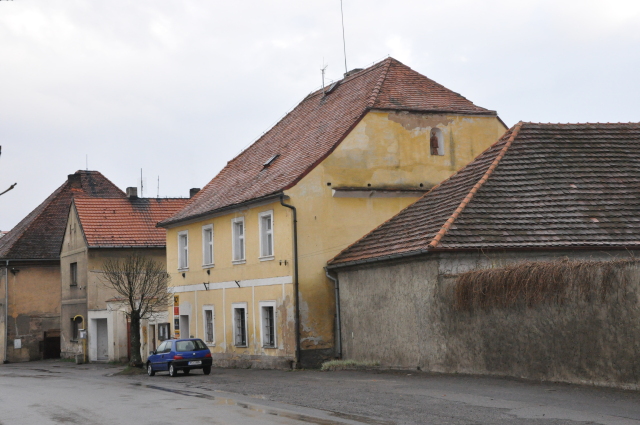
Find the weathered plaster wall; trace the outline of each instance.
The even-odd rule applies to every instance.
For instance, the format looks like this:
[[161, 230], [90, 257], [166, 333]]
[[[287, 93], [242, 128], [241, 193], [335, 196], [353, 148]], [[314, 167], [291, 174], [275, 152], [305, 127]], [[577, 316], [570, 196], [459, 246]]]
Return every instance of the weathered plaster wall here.
[[595, 297], [593, 301], [577, 300], [563, 304], [545, 304], [530, 308], [523, 306], [496, 308], [486, 311], [462, 312], [452, 309], [452, 289], [457, 274], [480, 267], [500, 267], [510, 262], [535, 259], [542, 260], [565, 256], [603, 260], [611, 259], [611, 255], [628, 256], [627, 252], [612, 253], [575, 251], [550, 254], [537, 253], [467, 254], [434, 254], [419, 261], [401, 262], [385, 266], [346, 270], [339, 272], [341, 291], [344, 359], [376, 360], [386, 367], [412, 368], [440, 372], [501, 375], [535, 379], [635, 388], [640, 387], [640, 269], [633, 272], [636, 277], [628, 287], [619, 286], [602, 302]]
[[[368, 113], [336, 149], [294, 187], [286, 192], [290, 197], [290, 203], [298, 207], [302, 341], [302, 350], [328, 350], [333, 355], [335, 320], [335, 302], [333, 282], [326, 278], [323, 268], [328, 260], [345, 248], [417, 200], [419, 195], [415, 197], [402, 197], [338, 198], [333, 196], [333, 189], [346, 187], [377, 188], [429, 189], [450, 176], [499, 139], [506, 129], [496, 117], [421, 114], [402, 112], [373, 112]], [[429, 140], [432, 127], [442, 131], [445, 142], [444, 155], [431, 155]]]
[[[8, 313], [6, 333], [7, 337], [7, 360], [11, 362], [18, 362], [42, 359], [44, 334], [46, 332], [58, 331], [60, 327], [60, 267], [55, 261], [47, 265], [43, 264], [35, 265], [24, 263], [14, 263], [9, 267], [8, 280]], [[21, 348], [14, 348], [14, 340], [20, 340]], [[11, 269], [20, 270], [13, 273]]]

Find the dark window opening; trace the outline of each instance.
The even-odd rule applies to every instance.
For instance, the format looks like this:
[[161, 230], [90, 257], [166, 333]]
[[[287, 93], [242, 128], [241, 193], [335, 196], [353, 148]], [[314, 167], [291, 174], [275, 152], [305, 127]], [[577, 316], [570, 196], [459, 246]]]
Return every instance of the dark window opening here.
[[246, 325], [245, 308], [234, 308], [235, 322], [235, 346], [247, 346], [246, 329]]
[[72, 263], [70, 263], [70, 286], [77, 286], [78, 284], [77, 261]]

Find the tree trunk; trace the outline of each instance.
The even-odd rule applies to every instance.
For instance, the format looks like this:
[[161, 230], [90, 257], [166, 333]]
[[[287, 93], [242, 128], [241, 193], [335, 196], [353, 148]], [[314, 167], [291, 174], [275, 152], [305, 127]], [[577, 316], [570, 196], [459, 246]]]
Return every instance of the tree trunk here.
[[131, 357], [129, 361], [130, 366], [138, 367], [142, 367], [141, 349], [140, 332], [140, 317], [138, 311], [132, 311], [130, 318], [130, 327]]

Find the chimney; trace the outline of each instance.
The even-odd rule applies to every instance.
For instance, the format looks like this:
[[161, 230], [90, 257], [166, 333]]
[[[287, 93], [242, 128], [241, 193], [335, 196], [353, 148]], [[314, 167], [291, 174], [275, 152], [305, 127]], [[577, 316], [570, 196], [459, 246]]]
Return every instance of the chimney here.
[[191, 188], [189, 192], [189, 197], [191, 198], [198, 193], [201, 189], [199, 188]]
[[74, 188], [82, 188], [81, 174], [77, 171], [76, 173], [68, 175], [68, 181], [71, 187]]
[[138, 198], [137, 191], [137, 187], [127, 187], [126, 190], [126, 194], [129, 199], [136, 199]]

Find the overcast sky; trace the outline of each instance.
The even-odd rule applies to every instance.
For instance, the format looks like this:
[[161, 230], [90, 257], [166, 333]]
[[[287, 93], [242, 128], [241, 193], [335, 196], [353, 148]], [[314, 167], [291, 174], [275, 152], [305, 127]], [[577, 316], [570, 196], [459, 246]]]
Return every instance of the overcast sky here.
[[[174, 0], [101, 1], [89, 0], [52, 1], [17, 0], [0, 2], [0, 191], [17, 181], [17, 188], [0, 197], [0, 230], [9, 230], [65, 181], [67, 175], [87, 166], [102, 173], [120, 187], [139, 186], [141, 167], [146, 180], [144, 196], [156, 196], [159, 175], [161, 196], [187, 196], [190, 187], [202, 187], [228, 162], [321, 83], [320, 68], [325, 61], [328, 79], [341, 79], [344, 67], [339, 0], [206, 1]], [[640, 76], [640, 2], [616, 0], [517, 0], [343, 0], [348, 69], [367, 66], [389, 55], [485, 108], [494, 109], [509, 126], [520, 120], [542, 122], [639, 122]]]

